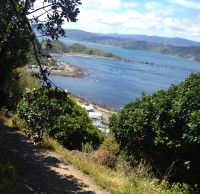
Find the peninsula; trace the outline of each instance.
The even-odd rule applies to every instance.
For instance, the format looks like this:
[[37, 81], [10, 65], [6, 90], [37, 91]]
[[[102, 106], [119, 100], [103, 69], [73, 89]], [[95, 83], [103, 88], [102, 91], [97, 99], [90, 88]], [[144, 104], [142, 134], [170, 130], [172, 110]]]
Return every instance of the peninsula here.
[[50, 43], [51, 46], [50, 46], [45, 42], [43, 43], [43, 47], [46, 52], [50, 53], [55, 56], [55, 54], [58, 55], [87, 55], [97, 57], [101, 57], [114, 59], [121, 60], [127, 60], [119, 56], [112, 54], [114, 53], [107, 52], [102, 50], [89, 47], [82, 44], [76, 43], [71, 45], [67, 45], [62, 42], [58, 40], [55, 40], [51, 42]]

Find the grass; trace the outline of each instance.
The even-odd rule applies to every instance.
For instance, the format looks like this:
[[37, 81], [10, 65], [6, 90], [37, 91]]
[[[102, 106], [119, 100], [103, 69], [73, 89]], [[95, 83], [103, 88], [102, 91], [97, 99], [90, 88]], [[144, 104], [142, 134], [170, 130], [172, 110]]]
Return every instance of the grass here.
[[168, 184], [166, 183], [159, 184], [157, 179], [156, 179], [148, 173], [148, 167], [142, 164], [132, 171], [127, 173], [122, 170], [111, 169], [107, 167], [95, 163], [90, 159], [85, 154], [81, 152], [75, 151], [70, 152], [70, 151], [66, 149], [57, 142], [45, 135], [43, 146], [54, 151], [60, 155], [62, 160], [70, 163], [77, 167], [80, 170], [85, 173], [90, 175], [98, 185], [114, 194], [172, 194], [180, 194], [189, 193], [186, 191], [180, 191], [180, 189], [174, 190], [168, 188]]

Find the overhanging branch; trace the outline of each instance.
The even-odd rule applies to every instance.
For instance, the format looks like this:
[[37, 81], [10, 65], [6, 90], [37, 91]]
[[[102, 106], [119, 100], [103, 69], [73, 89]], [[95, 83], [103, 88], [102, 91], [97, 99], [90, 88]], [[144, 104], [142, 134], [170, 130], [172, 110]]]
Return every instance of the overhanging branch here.
[[44, 9], [48, 7], [53, 5], [54, 4], [50, 4], [45, 6], [44, 6], [37, 9], [31, 12], [29, 12], [25, 15], [29, 15], [38, 11], [42, 9]]

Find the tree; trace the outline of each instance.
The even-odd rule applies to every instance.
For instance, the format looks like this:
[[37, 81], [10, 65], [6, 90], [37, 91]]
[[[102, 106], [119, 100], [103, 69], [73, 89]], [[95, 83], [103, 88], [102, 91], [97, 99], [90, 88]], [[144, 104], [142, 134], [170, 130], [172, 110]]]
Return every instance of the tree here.
[[168, 179], [172, 181], [177, 181], [189, 183], [192, 185], [196, 184], [200, 185], [200, 177], [199, 179], [200, 169], [199, 165], [200, 161], [200, 125], [199, 121], [200, 111], [200, 92], [199, 88], [200, 82], [200, 73], [193, 74], [178, 86], [173, 86], [167, 91], [162, 90], [148, 96], [143, 95], [142, 98], [136, 100], [136, 101], [126, 105], [118, 114], [111, 117], [110, 122], [110, 127], [122, 149], [127, 153], [127, 155], [134, 159], [133, 162], [137, 162], [141, 160], [145, 160], [151, 164], [153, 169], [160, 179]]
[[25, 120], [27, 123], [32, 134], [37, 134], [41, 137], [42, 133], [44, 131], [63, 145], [69, 149], [76, 149], [81, 150], [83, 143], [90, 142], [94, 148], [98, 147], [102, 140], [102, 135], [100, 131], [94, 126], [93, 127], [92, 121], [89, 117], [86, 111], [81, 107], [74, 102], [71, 98], [67, 97], [65, 92], [61, 90], [51, 88], [51, 89], [43, 87], [38, 89], [31, 90], [27, 90], [20, 102], [19, 102], [17, 111], [20, 118]]
[[29, 51], [30, 46], [30, 42], [27, 40], [29, 33], [28, 29], [25, 25], [23, 29], [16, 26], [17, 20], [15, 16], [13, 7], [6, 0], [2, 0], [3, 6], [1, 3], [0, 14], [0, 35], [1, 33], [0, 40], [0, 88], [5, 85], [5, 82], [9, 75], [11, 75], [12, 71], [18, 67], [19, 67], [25, 64], [27, 51]]
[[40, 49], [41, 47], [34, 30], [35, 28], [39, 32], [41, 37], [50, 37], [53, 39], [57, 39], [61, 36], [65, 36], [65, 32], [62, 27], [65, 19], [69, 22], [76, 22], [79, 11], [80, 10], [76, 7], [81, 4], [80, 0], [42, 0], [42, 6], [34, 10], [36, 0], [1, 0], [0, 17], [0, 70], [0, 90], [4, 86], [6, 79], [11, 75], [12, 71], [18, 67], [23, 66], [27, 61], [27, 52], [33, 47], [36, 60], [40, 68], [44, 81], [47, 82], [47, 79], [43, 70], [40, 63], [38, 56], [43, 54]]

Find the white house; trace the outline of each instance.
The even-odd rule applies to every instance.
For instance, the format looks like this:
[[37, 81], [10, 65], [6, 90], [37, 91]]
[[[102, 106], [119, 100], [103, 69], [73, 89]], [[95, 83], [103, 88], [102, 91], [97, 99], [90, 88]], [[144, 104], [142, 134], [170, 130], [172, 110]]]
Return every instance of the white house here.
[[91, 105], [83, 107], [85, 108], [87, 112], [93, 112], [94, 111], [94, 107]]
[[103, 117], [102, 113], [98, 112], [89, 112], [89, 117], [93, 119], [102, 119], [102, 115]]

